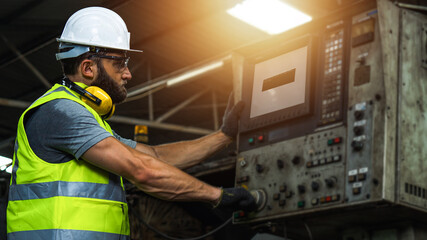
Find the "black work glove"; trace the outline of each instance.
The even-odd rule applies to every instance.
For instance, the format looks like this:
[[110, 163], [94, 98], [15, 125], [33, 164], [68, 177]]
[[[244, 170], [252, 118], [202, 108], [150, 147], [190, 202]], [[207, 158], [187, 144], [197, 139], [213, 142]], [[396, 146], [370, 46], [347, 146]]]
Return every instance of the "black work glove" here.
[[220, 128], [223, 133], [229, 137], [234, 139], [236, 137], [238, 130], [238, 122], [239, 118], [244, 106], [244, 102], [243, 101], [239, 101], [238, 103], [234, 105], [234, 101], [233, 94], [230, 94], [227, 107], [224, 114], [223, 118], [223, 122], [221, 128]]
[[229, 210], [237, 211], [238, 210], [248, 211], [249, 212], [254, 211], [258, 208], [257, 207], [256, 201], [249, 191], [241, 187], [236, 187], [238, 188], [228, 188], [222, 189], [222, 193], [219, 202], [216, 207], [219, 208], [223, 208]]

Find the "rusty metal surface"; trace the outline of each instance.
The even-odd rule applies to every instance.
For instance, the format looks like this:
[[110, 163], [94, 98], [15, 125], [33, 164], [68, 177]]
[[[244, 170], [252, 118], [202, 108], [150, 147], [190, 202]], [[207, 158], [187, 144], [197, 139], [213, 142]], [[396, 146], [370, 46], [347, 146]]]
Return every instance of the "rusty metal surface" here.
[[408, 10], [402, 10], [402, 18], [400, 42], [400, 52], [399, 111], [399, 131], [398, 148], [399, 172], [402, 180], [399, 183], [400, 197], [400, 201], [423, 208], [427, 208], [427, 176], [425, 171], [427, 167], [426, 159], [427, 155], [427, 102], [426, 98], [427, 94], [427, 69], [422, 67], [422, 52], [423, 46], [427, 43], [422, 41], [423, 28], [427, 22], [427, 16], [419, 13]]

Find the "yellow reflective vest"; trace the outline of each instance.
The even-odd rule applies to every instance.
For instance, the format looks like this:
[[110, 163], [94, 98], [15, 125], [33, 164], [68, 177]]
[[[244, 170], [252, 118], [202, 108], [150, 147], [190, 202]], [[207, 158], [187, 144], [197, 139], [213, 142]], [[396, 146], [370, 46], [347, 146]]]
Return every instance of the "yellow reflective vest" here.
[[[24, 125], [24, 119], [27, 112], [49, 101], [62, 98], [72, 100], [82, 105], [93, 114], [99, 125], [112, 134], [111, 128], [96, 112], [83, 102], [77, 94], [65, 86], [56, 84], [25, 111], [20, 118], [18, 125], [17, 137], [15, 143], [11, 181], [7, 211], [7, 232], [9, 240], [29, 239], [33, 240], [60, 239], [89, 239], [93, 240], [100, 239], [106, 240], [115, 239], [125, 240], [130, 238], [128, 208], [122, 178], [99, 168], [83, 160], [74, 159], [64, 163], [50, 163], [41, 159], [34, 153], [29, 144]], [[81, 87], [85, 87], [85, 85], [78, 83]]]

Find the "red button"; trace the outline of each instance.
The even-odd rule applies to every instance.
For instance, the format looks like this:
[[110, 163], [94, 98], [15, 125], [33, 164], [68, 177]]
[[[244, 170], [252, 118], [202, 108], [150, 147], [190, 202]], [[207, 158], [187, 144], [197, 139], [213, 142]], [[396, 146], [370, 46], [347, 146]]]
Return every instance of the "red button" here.
[[331, 196], [327, 196], [326, 198], [326, 202], [330, 202], [332, 200]]
[[341, 138], [339, 137], [335, 138], [334, 139], [334, 143], [341, 143]]
[[244, 211], [240, 211], [239, 214], [240, 217], [244, 217], [245, 216], [245, 212]]

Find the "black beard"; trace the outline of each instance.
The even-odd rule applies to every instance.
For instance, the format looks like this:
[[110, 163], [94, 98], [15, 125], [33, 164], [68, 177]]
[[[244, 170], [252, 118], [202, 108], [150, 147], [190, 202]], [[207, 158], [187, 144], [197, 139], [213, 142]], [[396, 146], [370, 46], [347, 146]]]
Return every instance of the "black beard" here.
[[105, 69], [101, 63], [99, 64], [98, 65], [98, 70], [99, 74], [97, 79], [93, 82], [92, 86], [97, 86], [104, 90], [111, 98], [113, 104], [117, 104], [122, 102], [126, 99], [127, 93], [127, 91], [125, 87], [120, 86], [106, 73]]

